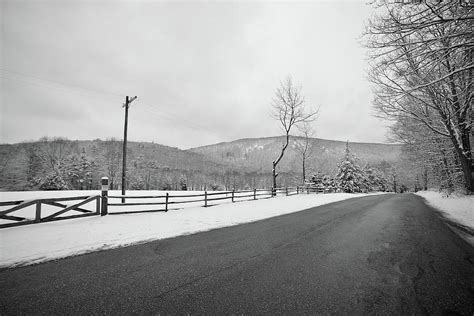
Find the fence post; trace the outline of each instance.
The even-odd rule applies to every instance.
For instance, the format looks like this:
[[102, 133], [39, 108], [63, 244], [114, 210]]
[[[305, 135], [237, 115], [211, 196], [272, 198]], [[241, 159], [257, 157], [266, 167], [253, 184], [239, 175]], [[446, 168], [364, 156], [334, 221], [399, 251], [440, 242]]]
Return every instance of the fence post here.
[[296, 187], [297, 191], [296, 189], [298, 195], [299, 193], [299, 186], [297, 185]]
[[99, 195], [96, 200], [96, 215], [100, 215], [101, 214], [101, 210], [100, 206], [101, 198]]
[[37, 223], [41, 222], [41, 201], [37, 201], [36, 204], [36, 211], [35, 222]]
[[101, 195], [102, 199], [101, 208], [101, 216], [104, 216], [108, 214], [108, 177], [102, 177], [101, 180]]
[[254, 188], [254, 200], [256, 200], [256, 188]]
[[166, 195], [165, 204], [165, 212], [169, 211], [168, 210], [169, 193], [167, 191]]
[[205, 191], [205, 203], [204, 207], [207, 207], [207, 191]]
[[307, 194], [309, 194], [309, 186], [307, 186]]
[[288, 195], [288, 187], [285, 187], [286, 195], [287, 197]]
[[234, 198], [235, 190], [234, 188], [232, 191], [232, 202], [234, 202]]

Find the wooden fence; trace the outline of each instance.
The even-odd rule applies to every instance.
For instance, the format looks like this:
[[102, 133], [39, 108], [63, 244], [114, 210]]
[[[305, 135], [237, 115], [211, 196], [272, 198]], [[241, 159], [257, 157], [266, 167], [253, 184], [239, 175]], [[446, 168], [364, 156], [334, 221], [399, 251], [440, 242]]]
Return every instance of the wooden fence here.
[[[91, 216], [114, 214], [122, 214], [156, 212], [164, 212], [181, 208], [185, 205], [190, 206], [200, 206], [207, 207], [219, 204], [228, 200], [233, 203], [235, 202], [270, 198], [275, 196], [286, 195], [335, 192], [332, 188], [322, 188], [308, 185], [304, 186], [282, 187], [270, 189], [237, 190], [217, 192], [207, 192], [195, 194], [172, 194], [168, 193], [161, 195], [108, 195], [108, 179], [102, 178], [102, 195], [68, 197], [28, 200], [0, 202], [0, 207], [14, 206], [5, 210], [0, 210], [0, 220], [7, 220], [9, 223], [0, 223], [0, 228], [60, 220]], [[34, 209], [34, 216], [27, 216], [11, 215], [29, 207]], [[54, 206], [61, 209], [47, 215], [42, 210], [42, 205]], [[92, 211], [80, 206], [96, 201]], [[60, 202], [75, 201], [79, 202], [69, 206]], [[65, 213], [74, 211], [81, 214], [64, 216]], [[123, 202], [109, 202], [120, 198]], [[134, 210], [129, 209], [134, 206]]]
[[[45, 222], [83, 217], [89, 216], [100, 215], [100, 195], [94, 195], [92, 196], [84, 196], [68, 197], [26, 200], [10, 201], [0, 202], [0, 207], [10, 206], [14, 205], [13, 207], [0, 211], [0, 219], [10, 221], [9, 223], [0, 223], [0, 228]], [[34, 208], [34, 217], [16, 214], [17, 215], [11, 215], [14, 213], [24, 212], [26, 208]], [[42, 207], [44, 205], [52, 206], [61, 209], [57, 210], [51, 214], [45, 214]], [[81, 207], [86, 204], [96, 201], [92, 211]], [[81, 201], [69, 206], [60, 202], [77, 201]], [[63, 216], [66, 213], [74, 212], [72, 211], [81, 213], [78, 214]]]
[[[217, 192], [207, 192], [196, 194], [171, 194], [148, 196], [116, 195], [110, 195], [105, 194], [105, 201], [106, 205], [104, 214], [126, 214], [135, 213], [158, 212], [166, 212], [173, 209], [178, 209], [183, 207], [173, 207], [177, 205], [190, 204], [197, 206], [209, 207], [220, 203], [225, 200], [229, 200], [232, 202], [270, 198], [277, 195], [293, 195], [298, 193], [298, 187], [286, 187], [273, 190], [273, 195], [271, 189], [236, 190]], [[155, 207], [152, 209], [130, 210], [117, 210], [117, 208], [126, 208], [131, 206], [136, 207]], [[117, 202], [110, 204], [109, 199], [114, 200], [118, 199], [121, 200], [125, 199], [124, 203]], [[132, 200], [132, 202], [126, 202], [126, 200]], [[143, 201], [134, 202], [138, 199]]]

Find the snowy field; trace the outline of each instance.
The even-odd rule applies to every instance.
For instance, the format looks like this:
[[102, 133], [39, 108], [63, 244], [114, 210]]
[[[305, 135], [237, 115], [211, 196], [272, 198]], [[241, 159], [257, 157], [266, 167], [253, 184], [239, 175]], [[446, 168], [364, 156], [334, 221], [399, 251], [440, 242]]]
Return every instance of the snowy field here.
[[[104, 249], [108, 249], [155, 240], [190, 234], [213, 229], [245, 223], [294, 212], [329, 203], [367, 195], [363, 194], [333, 193], [329, 194], [302, 194], [290, 196], [280, 196], [275, 198], [231, 203], [227, 200], [222, 204], [207, 208], [199, 207], [191, 207], [167, 212], [98, 216], [29, 225], [0, 229], [0, 267], [9, 267], [36, 263]], [[44, 192], [0, 192], [0, 200], [18, 200], [64, 196], [85, 195], [85, 191], [63, 191], [58, 193]], [[129, 193], [143, 195], [151, 192], [140, 191]], [[93, 194], [99, 193], [95, 190]], [[197, 192], [188, 192], [192, 194]]]
[[416, 193], [418, 195], [426, 199], [429, 205], [439, 210], [448, 218], [457, 222], [474, 230], [474, 196], [457, 196], [443, 197], [442, 193], [431, 191], [421, 191]]

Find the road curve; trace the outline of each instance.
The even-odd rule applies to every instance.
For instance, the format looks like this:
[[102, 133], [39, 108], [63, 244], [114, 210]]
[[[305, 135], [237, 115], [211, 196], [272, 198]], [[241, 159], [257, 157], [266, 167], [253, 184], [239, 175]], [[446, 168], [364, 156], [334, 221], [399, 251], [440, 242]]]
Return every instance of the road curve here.
[[450, 314], [472, 315], [474, 311], [474, 249], [449, 229], [437, 216], [435, 211], [426, 205], [420, 197], [410, 194], [397, 195], [389, 194], [351, 199], [261, 221], [123, 248], [93, 253], [32, 266], [0, 270], [0, 315], [39, 314], [281, 314]]

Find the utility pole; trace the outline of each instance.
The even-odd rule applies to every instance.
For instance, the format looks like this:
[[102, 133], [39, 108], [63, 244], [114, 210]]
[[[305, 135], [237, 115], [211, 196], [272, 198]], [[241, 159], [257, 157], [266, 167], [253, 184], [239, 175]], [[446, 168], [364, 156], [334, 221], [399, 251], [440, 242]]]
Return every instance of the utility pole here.
[[[123, 158], [122, 179], [122, 196], [126, 195], [125, 194], [126, 186], [126, 162], [127, 142], [127, 138], [128, 116], [128, 110], [130, 105], [133, 101], [137, 99], [137, 96], [131, 98], [128, 96], [126, 96], [126, 100], [124, 105], [125, 109], [125, 118], [124, 129], [123, 150]], [[125, 203], [125, 199], [126, 198], [122, 197], [122, 203]]]

